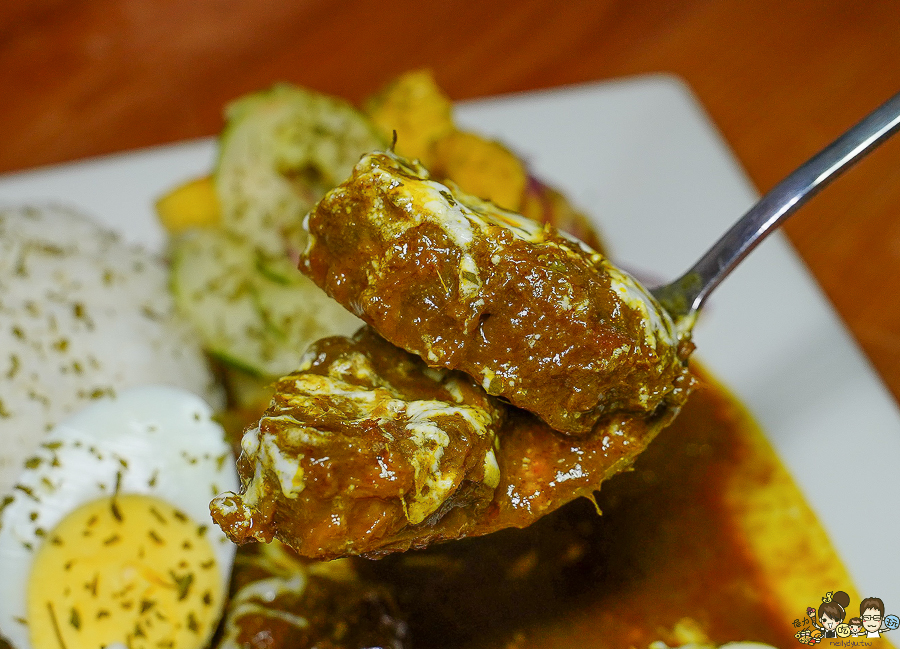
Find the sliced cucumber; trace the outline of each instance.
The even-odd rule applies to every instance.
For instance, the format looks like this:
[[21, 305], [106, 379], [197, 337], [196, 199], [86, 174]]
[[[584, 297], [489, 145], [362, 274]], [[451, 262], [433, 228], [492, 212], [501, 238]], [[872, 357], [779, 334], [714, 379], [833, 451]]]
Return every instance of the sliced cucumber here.
[[279, 84], [268, 90], [248, 95], [230, 104], [226, 112], [227, 124], [222, 134], [214, 180], [222, 209], [223, 227], [254, 242], [258, 248], [271, 255], [277, 255], [287, 249], [304, 249], [306, 236], [301, 227], [303, 217], [321, 196], [348, 177], [363, 153], [385, 148], [387, 144], [369, 120], [349, 104], [339, 99], [286, 84]]
[[266, 257], [245, 239], [219, 229], [192, 230], [173, 240], [171, 273], [173, 294], [178, 307], [191, 321], [199, 332], [208, 352], [230, 365], [263, 377], [283, 376], [296, 369], [300, 358], [310, 342], [327, 335], [349, 335], [363, 324], [299, 272], [286, 258]]

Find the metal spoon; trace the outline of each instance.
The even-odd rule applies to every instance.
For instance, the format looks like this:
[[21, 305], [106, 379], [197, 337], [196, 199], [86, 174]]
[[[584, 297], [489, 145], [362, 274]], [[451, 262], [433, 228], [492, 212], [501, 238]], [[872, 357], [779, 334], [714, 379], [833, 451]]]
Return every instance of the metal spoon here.
[[680, 326], [690, 328], [699, 310], [710, 293], [764, 238], [818, 192], [883, 142], [900, 128], [900, 93], [898, 93], [789, 175], [764, 196], [727, 231], [690, 269], [673, 282], [650, 290], [653, 295]]

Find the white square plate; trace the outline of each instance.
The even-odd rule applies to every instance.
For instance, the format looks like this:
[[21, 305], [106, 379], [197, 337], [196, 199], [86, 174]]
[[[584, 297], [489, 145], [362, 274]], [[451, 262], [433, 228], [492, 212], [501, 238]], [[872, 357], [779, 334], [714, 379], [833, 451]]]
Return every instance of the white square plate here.
[[[777, 233], [763, 244], [717, 289], [696, 329], [697, 356], [753, 413], [825, 526], [863, 596], [877, 595], [890, 605], [900, 602], [900, 566], [894, 554], [900, 545], [900, 519], [893, 510], [894, 496], [900, 493], [900, 411], [786, 240]], [[471, 102], [458, 106], [457, 119], [462, 125], [505, 141], [527, 159], [536, 175], [560, 188], [595, 219], [615, 260], [640, 276], [669, 280], [681, 273], [756, 200], [756, 191], [688, 88], [670, 76], [650, 76]], [[123, 233], [126, 239], [159, 249], [165, 239], [152, 210], [153, 200], [179, 182], [210, 172], [215, 148], [214, 140], [205, 139], [0, 177], [0, 204], [53, 201], [78, 207]]]

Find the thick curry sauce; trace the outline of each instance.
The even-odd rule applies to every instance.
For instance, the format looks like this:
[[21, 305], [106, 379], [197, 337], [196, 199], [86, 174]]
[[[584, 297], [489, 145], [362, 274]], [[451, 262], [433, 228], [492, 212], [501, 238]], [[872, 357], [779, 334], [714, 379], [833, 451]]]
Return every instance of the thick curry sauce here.
[[[261, 568], [258, 547], [239, 548], [231, 593], [271, 578], [274, 571], [287, 583], [305, 583], [311, 591], [278, 595], [269, 614], [262, 595], [258, 606], [237, 607], [248, 600], [233, 599], [215, 647], [234, 647], [235, 634], [244, 649], [356, 648], [365, 646], [479, 649], [644, 649], [657, 640], [674, 647], [689, 642], [763, 641], [780, 648], [799, 647], [792, 622], [827, 592], [841, 588], [858, 600], [849, 576], [801, 494], [743, 407], [705, 376], [678, 417], [644, 452], [631, 471], [605, 483], [595, 503], [581, 498], [523, 530], [514, 529], [376, 560], [345, 559], [311, 568], [296, 560], [282, 562], [276, 571], [266, 561]], [[872, 647], [892, 647], [887, 639], [869, 641]]]
[[374, 556], [426, 546], [439, 541], [487, 534], [508, 527], [524, 527], [568, 502], [592, 494], [604, 480], [626, 469], [679, 410], [665, 406], [643, 416], [618, 412], [589, 434], [577, 438], [556, 432], [538, 418], [490, 396], [464, 373], [429, 367], [420, 358], [388, 343], [366, 326], [352, 338], [330, 337], [313, 344], [305, 355], [300, 370], [277, 381], [271, 404], [257, 424], [242, 434], [239, 468], [242, 492], [219, 495], [211, 504], [212, 517], [234, 542], [280, 540], [305, 557], [327, 559], [349, 555]]
[[799, 646], [792, 622], [828, 591], [850, 588], [851, 580], [799, 491], [746, 411], [715, 383], [704, 377], [675, 422], [661, 433], [637, 459], [632, 470], [605, 482], [594, 503], [581, 498], [523, 530], [509, 530], [358, 565], [363, 575], [393, 585], [415, 646], [542, 649], [646, 647], [659, 639], [674, 647], [694, 640], [717, 644], [752, 639], [779, 647]]
[[[392, 628], [393, 646], [488, 649], [645, 648], [657, 640], [674, 647], [691, 641], [717, 644], [752, 639], [780, 647], [799, 646], [792, 622], [827, 591], [843, 589], [855, 597], [849, 577], [812, 512], [750, 417], [727, 393], [701, 373], [699, 385], [676, 420], [651, 443], [630, 470], [604, 483], [594, 502], [582, 497], [524, 529], [512, 529], [374, 560], [357, 558], [324, 565], [342, 565], [343, 575], [333, 587], [326, 578], [310, 581], [320, 592], [302, 601], [324, 603], [347, 591], [349, 580], [357, 582], [356, 591], [374, 593], [343, 607], [328, 605], [328, 610], [294, 611], [321, 620], [345, 614], [346, 619], [320, 625], [328, 635], [316, 639], [308, 632], [281, 635], [308, 638], [310, 646], [352, 647], [354, 638], [384, 638], [385, 629]], [[390, 612], [393, 627], [364, 613], [376, 603]], [[234, 582], [242, 583], [243, 564], [239, 563]], [[273, 649], [283, 646], [276, 643], [244, 646]], [[264, 616], [246, 623], [265, 628]], [[274, 634], [260, 636], [268, 642]]]

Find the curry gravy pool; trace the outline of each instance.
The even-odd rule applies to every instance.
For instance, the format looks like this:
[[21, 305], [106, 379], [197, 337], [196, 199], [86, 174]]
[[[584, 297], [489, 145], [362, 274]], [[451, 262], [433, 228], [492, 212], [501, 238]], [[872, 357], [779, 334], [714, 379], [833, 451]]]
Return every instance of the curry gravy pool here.
[[657, 437], [635, 463], [634, 469], [605, 483], [597, 496], [598, 516], [593, 503], [581, 498], [523, 530], [505, 530], [483, 538], [463, 540], [373, 561], [358, 560], [357, 567], [365, 575], [392, 586], [409, 623], [412, 645], [421, 647], [642, 648], [659, 639], [674, 647], [689, 641], [727, 642], [751, 639], [784, 648], [797, 644], [793, 622], [828, 590], [847, 589], [851, 581], [820, 525], [762, 434], [742, 406], [701, 371], [699, 385], [674, 423]]

